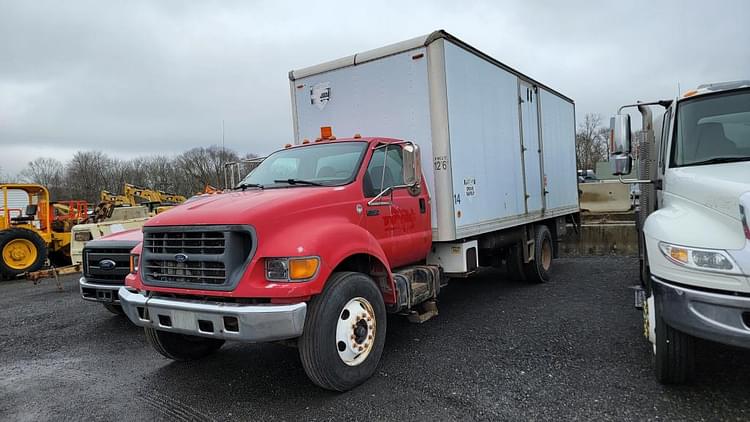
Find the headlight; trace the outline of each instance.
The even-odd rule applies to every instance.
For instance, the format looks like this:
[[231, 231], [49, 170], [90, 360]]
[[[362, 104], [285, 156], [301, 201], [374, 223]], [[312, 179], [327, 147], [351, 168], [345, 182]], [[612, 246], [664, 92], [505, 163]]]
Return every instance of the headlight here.
[[293, 281], [305, 281], [313, 278], [316, 274], [318, 270], [320, 261], [319, 257], [312, 257], [290, 258], [283, 257], [281, 258], [265, 258], [265, 270], [267, 280], [272, 281], [286, 282]]
[[80, 231], [82, 232], [77, 232], [73, 235], [76, 241], [81, 241], [85, 242], [91, 240], [92, 236], [91, 232], [87, 231]]
[[140, 256], [136, 254], [131, 254], [130, 257], [130, 273], [134, 274], [138, 272], [139, 266], [139, 260]]
[[666, 258], [675, 264], [699, 270], [712, 271], [736, 274], [741, 274], [739, 267], [735, 264], [730, 256], [726, 252], [721, 250], [701, 249], [692, 248], [660, 242], [659, 247]]

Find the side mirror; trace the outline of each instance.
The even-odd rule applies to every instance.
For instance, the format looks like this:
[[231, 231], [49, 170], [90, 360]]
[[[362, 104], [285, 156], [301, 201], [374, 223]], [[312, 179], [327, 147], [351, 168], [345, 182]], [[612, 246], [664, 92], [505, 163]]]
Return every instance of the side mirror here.
[[610, 119], [610, 154], [631, 154], [631, 133], [630, 116], [626, 114], [618, 114]]
[[630, 116], [626, 114], [618, 114], [610, 119], [610, 127], [609, 146], [610, 154], [609, 158], [610, 166], [613, 175], [618, 176], [630, 174], [632, 170], [631, 145], [631, 135]]
[[403, 176], [404, 184], [408, 186], [417, 186], [421, 181], [421, 173], [422, 175], [421, 164], [420, 149], [416, 144], [408, 143], [402, 146], [403, 154]]

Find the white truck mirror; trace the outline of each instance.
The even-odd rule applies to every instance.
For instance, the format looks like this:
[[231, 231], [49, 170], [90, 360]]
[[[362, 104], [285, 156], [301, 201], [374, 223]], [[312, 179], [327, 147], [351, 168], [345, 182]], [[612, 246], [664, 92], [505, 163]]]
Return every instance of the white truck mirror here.
[[618, 114], [610, 119], [610, 154], [631, 154], [631, 133], [630, 116], [627, 114]]
[[419, 148], [416, 144], [408, 143], [403, 146], [403, 176], [404, 184], [408, 186], [417, 186], [421, 181], [421, 161]]
[[630, 174], [632, 167], [632, 160], [630, 156], [631, 150], [631, 135], [630, 116], [627, 114], [618, 114], [610, 119], [610, 131], [609, 142], [610, 156], [609, 158], [612, 174], [617, 176]]

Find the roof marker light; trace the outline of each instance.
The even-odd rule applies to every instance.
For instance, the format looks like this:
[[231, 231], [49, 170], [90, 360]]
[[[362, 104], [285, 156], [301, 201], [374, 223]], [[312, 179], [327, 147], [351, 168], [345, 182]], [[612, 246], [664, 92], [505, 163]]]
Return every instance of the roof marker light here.
[[685, 92], [683, 95], [683, 97], [690, 97], [695, 95], [699, 92], [696, 90], [692, 90]]

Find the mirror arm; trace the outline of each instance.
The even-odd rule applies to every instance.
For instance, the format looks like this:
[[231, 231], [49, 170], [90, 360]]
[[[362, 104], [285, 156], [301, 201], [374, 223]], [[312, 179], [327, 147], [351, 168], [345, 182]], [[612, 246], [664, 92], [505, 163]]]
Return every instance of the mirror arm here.
[[381, 198], [393, 190], [394, 187], [389, 187], [384, 190], [380, 192], [377, 196], [368, 201], [367, 205], [369, 206], [378, 205], [387, 205], [391, 203], [392, 202], [378, 202]]
[[622, 105], [618, 110], [618, 114], [622, 114], [622, 110], [626, 108], [633, 107], [646, 106], [657, 105], [666, 108], [670, 106], [672, 102], [671, 100], [658, 100], [660, 101], [644, 102], [640, 102], [632, 104]]
[[629, 179], [623, 179], [621, 174], [618, 177], [619, 182], [623, 184], [650, 184], [655, 182], [651, 180]]

